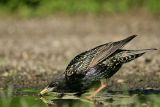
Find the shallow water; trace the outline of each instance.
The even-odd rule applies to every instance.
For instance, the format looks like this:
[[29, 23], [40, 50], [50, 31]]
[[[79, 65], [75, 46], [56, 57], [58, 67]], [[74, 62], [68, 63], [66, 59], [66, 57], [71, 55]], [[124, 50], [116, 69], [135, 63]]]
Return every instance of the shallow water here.
[[160, 100], [160, 91], [158, 90], [132, 90], [123, 92], [121, 91], [110, 91], [104, 92], [94, 98], [89, 100], [85, 98], [91, 93], [87, 93], [80, 97], [77, 97], [70, 94], [66, 94], [64, 97], [60, 98], [57, 97], [57, 94], [53, 93], [48, 96], [40, 97], [36, 94], [40, 91], [34, 90], [30, 90], [26, 89], [28, 90], [20, 90], [15, 93], [17, 94], [13, 94], [13, 92], [9, 90], [0, 94], [0, 107], [111, 107], [124, 106], [135, 107], [135, 106], [139, 107], [144, 106], [144, 107], [148, 106], [155, 107], [159, 107], [160, 103], [159, 98]]

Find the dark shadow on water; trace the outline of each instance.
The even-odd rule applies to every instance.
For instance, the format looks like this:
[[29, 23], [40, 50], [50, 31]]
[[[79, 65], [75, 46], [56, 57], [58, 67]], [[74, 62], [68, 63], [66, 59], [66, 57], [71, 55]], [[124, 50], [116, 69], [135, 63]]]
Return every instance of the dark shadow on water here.
[[[122, 104], [124, 103], [120, 104], [112, 104], [110, 103], [106, 101], [105, 103], [103, 102], [94, 101], [90, 102], [87, 102], [79, 100], [68, 99], [67, 101], [67, 99], [63, 100], [62, 99], [60, 100], [53, 100], [53, 103], [55, 104], [48, 104], [48, 107], [100, 107], [113, 106], [117, 106], [118, 107], [123, 106], [127, 106], [131, 107], [135, 105], [134, 103]], [[113, 103], [115, 101], [111, 102]]]
[[52, 100], [53, 104], [48, 104], [49, 107], [74, 107], [78, 106], [81, 107], [83, 106], [86, 107], [84, 106], [88, 107], [90, 107], [88, 106], [92, 104], [87, 103], [77, 99], [64, 99], [66, 100], [62, 99], [57, 99], [59, 100]]
[[107, 93], [114, 94], [122, 94], [126, 93], [130, 95], [137, 94], [142, 94], [146, 95], [151, 94], [160, 94], [160, 90], [152, 89], [134, 89], [134, 90], [120, 91], [116, 91], [108, 90]]

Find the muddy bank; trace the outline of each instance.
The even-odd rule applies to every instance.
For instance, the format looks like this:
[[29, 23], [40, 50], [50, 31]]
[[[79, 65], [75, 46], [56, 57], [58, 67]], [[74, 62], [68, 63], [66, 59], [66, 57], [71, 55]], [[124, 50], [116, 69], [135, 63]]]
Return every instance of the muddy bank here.
[[[68, 17], [61, 17], [59, 16], [46, 19], [20, 20], [0, 20], [0, 88], [5, 88], [11, 83], [15, 88], [19, 89], [24, 88], [35, 88], [39, 89], [45, 86], [56, 74], [64, 71], [67, 65], [72, 58], [79, 53], [91, 48], [97, 45], [107, 42], [119, 40], [133, 34], [138, 34], [139, 36], [125, 47], [129, 49], [156, 48], [160, 49], [160, 29], [160, 19], [149, 16], [144, 16], [127, 15], [123, 16], [115, 16], [109, 17], [105, 16], [97, 17], [86, 16]], [[110, 80], [108, 85], [110, 90], [120, 90], [124, 88], [134, 89], [141, 88], [141, 89], [146, 88], [160, 89], [160, 50], [152, 52], [146, 54], [142, 57], [123, 66], [121, 70]]]

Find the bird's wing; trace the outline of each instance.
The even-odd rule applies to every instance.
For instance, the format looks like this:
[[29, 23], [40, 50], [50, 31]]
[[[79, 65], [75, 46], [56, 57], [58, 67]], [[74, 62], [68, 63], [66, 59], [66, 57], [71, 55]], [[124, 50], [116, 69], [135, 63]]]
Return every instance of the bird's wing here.
[[96, 52], [95, 56], [90, 63], [88, 67], [91, 68], [98, 64], [99, 63], [103, 62], [104, 60], [110, 56], [119, 49], [123, 47], [123, 46], [137, 36], [135, 35], [133, 35], [129, 37], [120, 41], [115, 42], [111, 42], [107, 44], [102, 45], [101, 47], [97, 48], [97, 54]]
[[110, 56], [117, 50], [121, 48], [127, 43], [133, 39], [137, 35], [133, 35], [129, 37], [120, 41], [107, 43], [96, 47], [80, 54], [75, 57], [70, 63], [67, 67], [65, 73], [65, 74], [67, 77], [70, 76], [75, 75], [73, 76], [78, 75], [85, 75], [89, 69], [94, 67], [98, 64], [102, 62], [108, 58]]
[[65, 74], [67, 76], [72, 76], [74, 74], [83, 74], [83, 71], [87, 71], [85, 70], [89, 67], [88, 66], [90, 63], [95, 53], [94, 51], [90, 52], [86, 51], [87, 52], [84, 52], [78, 55], [74, 58], [73, 58], [69, 64], [68, 65], [66, 69]]

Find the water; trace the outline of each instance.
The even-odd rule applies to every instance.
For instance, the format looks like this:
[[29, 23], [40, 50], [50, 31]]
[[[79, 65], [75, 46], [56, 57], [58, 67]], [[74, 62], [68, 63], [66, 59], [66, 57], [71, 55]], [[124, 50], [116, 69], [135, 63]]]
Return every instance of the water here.
[[71, 95], [73, 94], [67, 94], [62, 98], [57, 98], [57, 94], [53, 93], [48, 96], [40, 97], [36, 94], [40, 91], [36, 90], [30, 90], [26, 89], [28, 90], [20, 90], [15, 93], [12, 92], [12, 90], [9, 90], [1, 92], [0, 101], [0, 107], [127, 107], [142, 107], [140, 106], [147, 107], [159, 107], [160, 103], [159, 98], [160, 100], [160, 91], [158, 90], [132, 90], [123, 92], [121, 91], [110, 91], [104, 92], [94, 98], [89, 100], [85, 97], [91, 93], [87, 93], [80, 97], [81, 98]]

